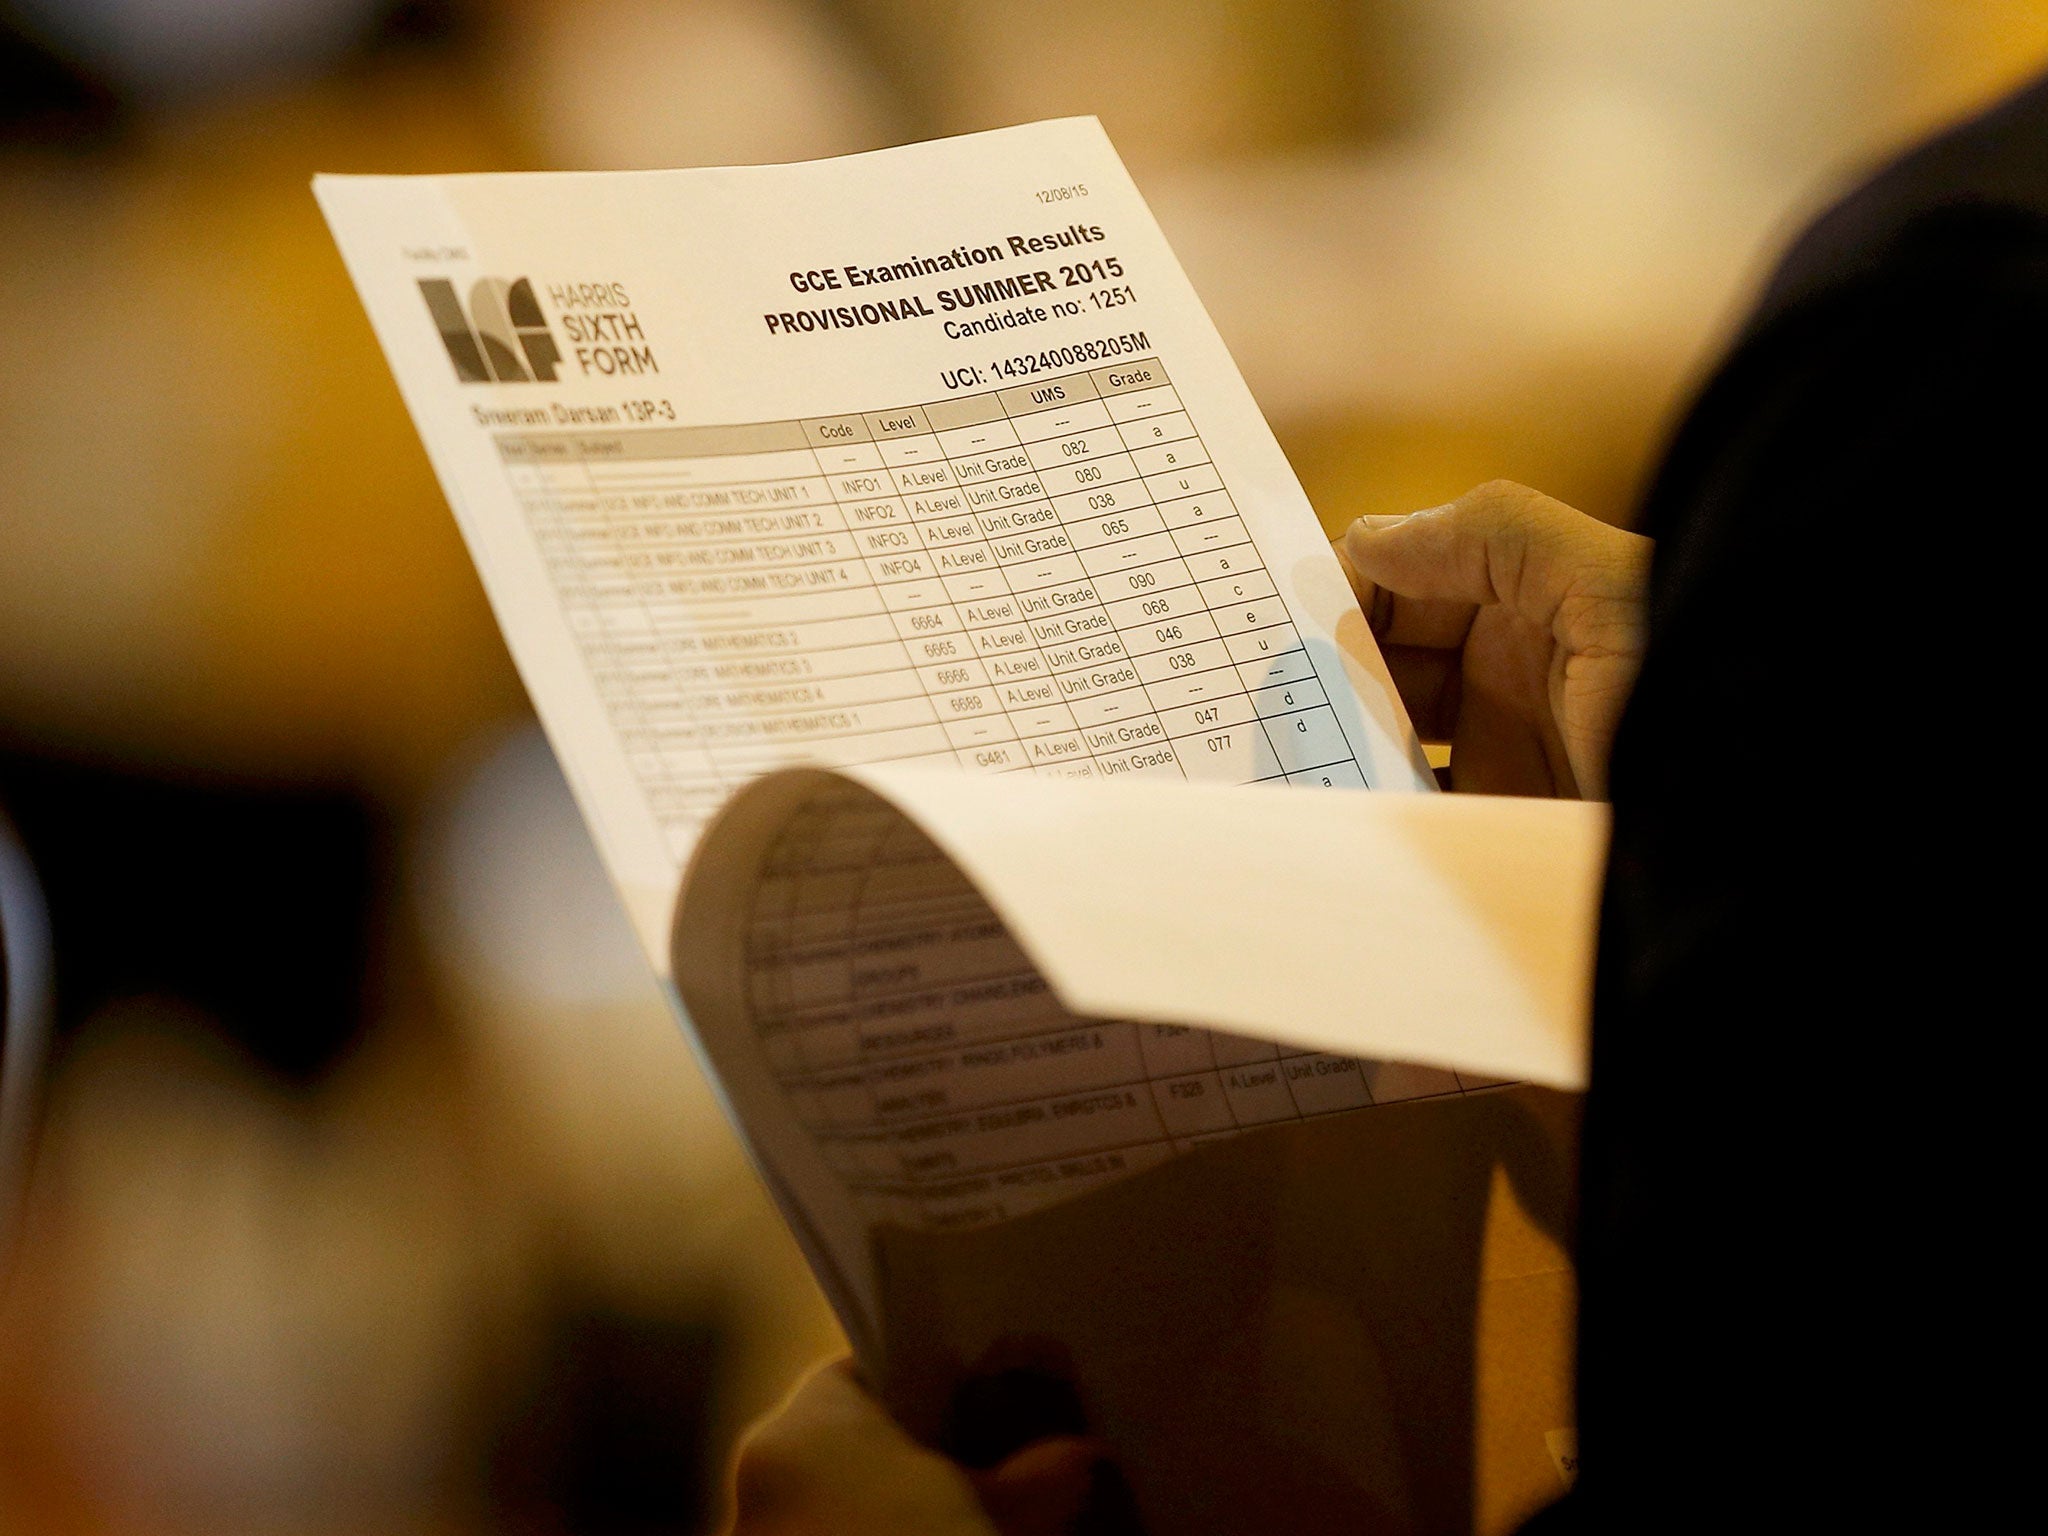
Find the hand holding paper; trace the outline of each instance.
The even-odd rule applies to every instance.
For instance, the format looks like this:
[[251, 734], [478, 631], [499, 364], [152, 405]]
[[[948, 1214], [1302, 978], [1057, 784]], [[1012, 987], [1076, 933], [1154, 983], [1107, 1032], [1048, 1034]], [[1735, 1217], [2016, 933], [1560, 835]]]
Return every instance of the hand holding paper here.
[[1455, 787], [1480, 793], [1604, 797], [1613, 736], [1642, 660], [1650, 540], [1599, 522], [1549, 497], [1510, 482], [1491, 482], [1444, 506], [1403, 518], [1367, 518], [1353, 524], [1338, 547], [1409, 714], [1425, 739], [1452, 743]]
[[[1606, 822], [1599, 806], [1436, 795], [1387, 667], [1285, 458], [1100, 126], [1074, 119], [807, 165], [602, 176], [320, 178], [317, 189], [542, 718], [641, 939], [862, 1359], [929, 1440], [974, 1363], [949, 1352], [1049, 1297], [1081, 1247], [1102, 1274], [1088, 1298], [1235, 1317], [1252, 1364], [1311, 1338], [1376, 1336], [1422, 1382], [1452, 1379], [1399, 1353], [1459, 1327], [1390, 1323], [1318, 1265], [1323, 1217], [1299, 1197], [1355, 1144], [1375, 1164], [1339, 1191], [1373, 1222], [1436, 1179], [1428, 1252], [1374, 1283], [1379, 1305], [1410, 1282], [1455, 1314], [1434, 1233], [1476, 1237], [1496, 1156], [1528, 1156], [1532, 1092], [1492, 1093], [1502, 1078], [1569, 1087], [1582, 1080], [1589, 938]], [[1627, 630], [1538, 556], [1578, 547], [1548, 521], [1513, 563], [1482, 558], [1517, 534], [1479, 509], [1366, 541], [1366, 564], [1414, 604], [1393, 609], [1405, 687], [1456, 674], [1468, 691], [1416, 690], [1433, 715], [1455, 708], [1458, 765], [1551, 790], [1596, 783], [1600, 712], [1628, 672]], [[1157, 1401], [1107, 1341], [1071, 1368], [1117, 1435], [1150, 1529], [1171, 1533], [1226, 1494], [1196, 1428], [1147, 1448]], [[1407, 1453], [1338, 1447], [1327, 1476], [1297, 1456], [1289, 1492], [1258, 1465], [1274, 1441], [1227, 1496], [1251, 1520], [1410, 1497]], [[1211, 1222], [1224, 1190], [1236, 1260], [1181, 1275], [1164, 1239], [1131, 1253], [1092, 1236], [1033, 1242], [1034, 1222], [1159, 1221], [1148, 1187]], [[1267, 1384], [1295, 1408], [1240, 1403], [1247, 1437], [1335, 1400], [1385, 1426], [1392, 1376], [1329, 1393], [1311, 1379]], [[995, 1292], [942, 1257], [972, 1236], [1026, 1292], [1001, 1318], [973, 1317]], [[1553, 643], [1532, 668], [1508, 652], [1538, 630]], [[1450, 1484], [1412, 1509], [1454, 1507]], [[1373, 1264], [1402, 1251], [1373, 1234]]]

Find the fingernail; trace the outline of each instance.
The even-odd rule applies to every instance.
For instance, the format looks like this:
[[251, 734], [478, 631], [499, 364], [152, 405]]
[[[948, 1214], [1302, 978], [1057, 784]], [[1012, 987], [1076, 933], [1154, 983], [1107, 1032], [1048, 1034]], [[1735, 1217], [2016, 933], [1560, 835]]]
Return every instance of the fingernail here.
[[1364, 515], [1356, 519], [1354, 526], [1360, 527], [1368, 531], [1377, 531], [1396, 526], [1406, 521], [1410, 514]]

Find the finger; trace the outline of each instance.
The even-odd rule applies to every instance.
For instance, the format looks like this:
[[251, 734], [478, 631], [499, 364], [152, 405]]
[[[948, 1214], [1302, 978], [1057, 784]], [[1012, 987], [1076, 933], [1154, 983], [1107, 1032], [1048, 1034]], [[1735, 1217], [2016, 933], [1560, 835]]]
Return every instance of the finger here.
[[1371, 582], [1361, 577], [1349, 558], [1344, 536], [1329, 540], [1332, 552], [1346, 576], [1361, 611], [1370, 615], [1377, 589]]
[[1568, 764], [1551, 731], [1513, 707], [1484, 696], [1469, 696], [1462, 707], [1452, 741], [1451, 786], [1456, 792], [1546, 798], [1577, 795]]
[[993, 1536], [967, 1477], [953, 1463], [916, 1443], [858, 1383], [846, 1361], [819, 1368], [801, 1383], [777, 1410], [750, 1430], [734, 1466], [731, 1491], [732, 1521], [727, 1529], [737, 1536], [876, 1536], [911, 1530], [935, 1536]]
[[1476, 632], [1466, 651], [1452, 743], [1452, 784], [1459, 791], [1544, 797], [1576, 795], [1576, 786], [1547, 688], [1548, 646], [1525, 625], [1494, 624]]
[[1503, 604], [1528, 622], [1549, 629], [1561, 605], [1577, 591], [1589, 570], [1600, 570], [1613, 563], [1617, 540], [1635, 539], [1549, 497], [1511, 482], [1497, 481], [1476, 488], [1452, 503], [1397, 519], [1361, 519], [1345, 533], [1345, 550], [1358, 577], [1408, 598], [1442, 603]]
[[1459, 652], [1431, 648], [1385, 646], [1381, 652], [1403, 704], [1419, 737], [1426, 742], [1447, 742], [1454, 738], [1462, 694], [1462, 660]]
[[[1361, 575], [1343, 541], [1333, 541], [1333, 548], [1374, 635], [1382, 645], [1430, 646], [1451, 649], [1462, 645], [1478, 610], [1476, 604], [1453, 601], [1448, 602], [1406, 597]], [[1361, 519], [1366, 523], [1402, 520]]]
[[1069, 1530], [1091, 1502], [1097, 1470], [1106, 1460], [1102, 1445], [1082, 1437], [1064, 1436], [1039, 1441], [1020, 1450], [995, 1468], [971, 1477], [984, 1508], [1002, 1536], [1056, 1536]]
[[1464, 644], [1479, 610], [1478, 605], [1452, 600], [1432, 600], [1395, 595], [1381, 587], [1382, 601], [1372, 630], [1382, 646], [1422, 647], [1453, 651]]

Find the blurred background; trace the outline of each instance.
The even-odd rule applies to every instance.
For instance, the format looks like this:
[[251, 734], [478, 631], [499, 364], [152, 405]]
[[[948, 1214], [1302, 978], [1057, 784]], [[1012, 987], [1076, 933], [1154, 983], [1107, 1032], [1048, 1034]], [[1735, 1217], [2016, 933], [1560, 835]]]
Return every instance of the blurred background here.
[[1667, 427], [1786, 236], [1876, 158], [2048, 62], [2048, 5], [1991, 0], [496, 0], [0, 0], [0, 327], [17, 361], [0, 372], [0, 795], [42, 880], [54, 936], [58, 1036], [21, 1243], [0, 1306], [0, 1533], [689, 1532], [703, 1527], [733, 1433], [838, 1337], [641, 966], [307, 189], [312, 172], [642, 167], [807, 158], [1070, 112], [1099, 113], [1152, 202], [1327, 523], [1438, 503], [1484, 477], [1511, 475], [1621, 522]]

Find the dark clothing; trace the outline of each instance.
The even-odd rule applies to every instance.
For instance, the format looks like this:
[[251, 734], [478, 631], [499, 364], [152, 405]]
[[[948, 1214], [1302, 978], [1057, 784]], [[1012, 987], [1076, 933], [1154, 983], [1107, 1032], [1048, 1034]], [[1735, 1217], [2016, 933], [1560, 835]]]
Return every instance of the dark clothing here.
[[1656, 537], [1649, 651], [1613, 757], [1615, 839], [1603, 905], [1581, 1211], [1580, 1484], [1535, 1526], [1545, 1530], [1985, 1528], [2032, 1460], [2014, 1447], [2025, 1425], [1995, 1392], [2006, 1359], [2032, 1387], [2031, 1308], [2017, 1304], [2033, 1189], [2018, 1160], [2027, 990], [2020, 975], [2031, 905], [2029, 774], [2007, 769], [2034, 694], [2035, 647], [2022, 640], [2043, 573], [2034, 559], [2048, 419], [2048, 81], [1897, 163], [1817, 223], [1786, 260], [1737, 346], [1684, 423], [1648, 496], [1643, 529]]

